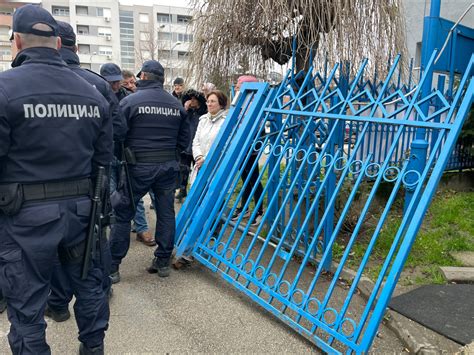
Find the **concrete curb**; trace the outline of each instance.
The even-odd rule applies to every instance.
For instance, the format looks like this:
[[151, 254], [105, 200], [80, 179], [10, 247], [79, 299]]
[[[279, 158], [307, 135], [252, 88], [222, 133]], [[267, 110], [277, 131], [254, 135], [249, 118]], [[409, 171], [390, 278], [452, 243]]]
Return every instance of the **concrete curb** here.
[[[384, 321], [388, 328], [393, 331], [396, 335], [404, 344], [410, 352], [410, 353], [422, 355], [427, 355], [442, 354], [442, 351], [437, 347], [433, 345], [421, 334], [414, 329], [413, 321], [389, 309], [388, 308], [385, 314]], [[375, 285], [369, 278], [362, 276], [357, 287], [361, 294], [365, 299], [369, 299], [370, 296]], [[350, 281], [354, 279], [358, 273], [354, 271], [343, 267], [340, 277], [345, 280]], [[333, 272], [339, 267], [338, 263], [334, 262], [330, 270]]]

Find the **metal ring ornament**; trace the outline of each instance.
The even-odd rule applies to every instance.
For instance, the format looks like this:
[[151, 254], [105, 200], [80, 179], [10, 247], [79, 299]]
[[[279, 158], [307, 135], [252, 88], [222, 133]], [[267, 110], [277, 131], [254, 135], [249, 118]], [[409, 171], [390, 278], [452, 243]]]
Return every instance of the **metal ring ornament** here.
[[316, 245], [316, 249], [317, 253], [318, 253], [322, 254], [324, 249], [324, 242], [321, 240], [319, 240]]
[[225, 250], [225, 244], [224, 242], [220, 242], [219, 244], [218, 242], [216, 249], [216, 253], [219, 255], [223, 255]]
[[[344, 170], [346, 166], [348, 161], [346, 157], [341, 157], [337, 158], [334, 165], [334, 169], [337, 171], [339, 171]], [[343, 162], [341, 166], [339, 168], [338, 164], [341, 162]]]
[[[402, 179], [403, 184], [407, 187], [415, 187], [419, 182], [421, 178], [421, 174], [418, 171], [414, 170], [409, 170], [403, 174]], [[416, 176], [416, 180], [410, 183], [407, 182], [407, 176], [410, 174], [415, 174]]]
[[314, 151], [311, 151], [307, 156], [307, 162], [310, 164], [315, 164], [318, 160], [318, 153]]
[[214, 250], [216, 246], [216, 239], [215, 237], [211, 237], [206, 244], [209, 249]]
[[[316, 317], [318, 313], [321, 306], [321, 304], [319, 300], [315, 298], [309, 298], [306, 303], [305, 308], [306, 311], [313, 316]], [[312, 306], [315, 305], [316, 307]]]
[[[372, 163], [368, 165], [365, 170], [365, 175], [370, 178], [375, 178], [379, 175], [380, 171], [381, 165], [377, 163]], [[375, 173], [371, 173], [371, 170], [376, 170], [376, 172]]]
[[[333, 155], [326, 153], [326, 155], [325, 153], [321, 159], [321, 167], [324, 168], [328, 167], [332, 162], [334, 158]], [[329, 162], [328, 160], [329, 158]]]
[[[339, 330], [337, 331], [347, 338], [352, 338], [357, 327], [355, 321], [349, 318], [344, 318], [340, 323]], [[348, 332], [344, 329], [344, 325], [346, 324], [349, 323], [351, 327], [351, 331], [349, 332]]]
[[285, 148], [284, 152], [285, 156], [288, 156], [286, 157], [291, 158], [293, 156], [294, 152], [294, 147], [290, 146], [286, 148]]
[[262, 266], [261, 265], [256, 267], [253, 273], [254, 276], [258, 281], [262, 281], [266, 269]]
[[242, 266], [243, 271], [249, 274], [251, 273], [254, 267], [254, 263], [253, 260], [247, 260]]
[[281, 144], [277, 144], [279, 145], [274, 146], [274, 148], [272, 152], [272, 155], [276, 157], [280, 156], [283, 152], [284, 150], [282, 145]]
[[265, 144], [263, 152], [263, 154], [268, 155], [269, 155], [272, 150], [272, 145], [270, 143], [266, 143], [268, 144]]
[[[290, 289], [291, 285], [288, 281], [284, 280], [280, 282], [278, 286], [278, 294], [279, 292], [281, 296], [286, 297], [288, 296]], [[287, 288], [286, 290], [283, 288]]]
[[[383, 179], [387, 182], [393, 182], [397, 180], [399, 178], [400, 170], [398, 167], [394, 166], [390, 166], [386, 168], [383, 174]], [[391, 172], [396, 172], [395, 177], [390, 178], [388, 175]]]
[[[363, 166], [363, 162], [360, 160], [354, 160], [349, 166], [349, 171], [353, 174], [357, 174], [361, 171]], [[358, 166], [358, 170], [354, 170], [354, 169]]]
[[244, 257], [245, 256], [241, 253], [238, 253], [235, 257], [233, 261], [234, 264], [238, 267], [240, 267], [243, 261]]
[[[326, 308], [323, 312], [323, 321], [328, 325], [331, 327], [335, 325], [337, 320], [337, 315], [338, 315], [337, 311], [333, 308]], [[331, 312], [334, 316], [334, 320], [335, 321], [331, 322], [326, 319], [326, 314], [327, 316], [328, 312]]]
[[271, 289], [272, 289], [276, 286], [277, 276], [275, 273], [271, 273], [267, 275], [264, 281], [264, 284]]
[[[295, 305], [300, 306], [303, 304], [304, 298], [304, 292], [300, 289], [295, 289], [292, 294], [291, 296], [291, 300]], [[301, 299], [299, 300], [295, 297], [301, 297]]]
[[296, 153], [295, 160], [299, 162], [304, 161], [302, 160], [306, 159], [307, 154], [307, 150], [306, 150], [302, 148], [298, 149]]
[[[234, 250], [233, 248], [229, 248], [225, 251], [225, 255], [224, 256], [226, 260], [231, 261], [234, 257]], [[230, 252], [230, 256], [229, 254]]]
[[[264, 146], [263, 142], [259, 140], [257, 140], [257, 142], [256, 140], [252, 146], [253, 151], [257, 151], [261, 150]], [[257, 146], [258, 144], [258, 148]]]

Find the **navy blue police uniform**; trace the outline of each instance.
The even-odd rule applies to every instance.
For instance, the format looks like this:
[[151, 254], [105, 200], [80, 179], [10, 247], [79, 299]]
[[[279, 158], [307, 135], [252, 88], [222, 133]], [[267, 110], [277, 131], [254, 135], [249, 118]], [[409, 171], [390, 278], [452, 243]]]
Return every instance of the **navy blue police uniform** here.
[[[49, 283], [55, 262], [60, 258], [76, 298], [74, 306], [82, 349], [102, 349], [109, 318], [108, 300], [102, 288], [103, 270], [94, 257], [85, 280], [81, 278], [82, 261], [71, 257], [69, 250], [79, 250], [85, 239], [91, 211], [91, 177], [98, 166], [110, 164], [112, 156], [112, 125], [107, 101], [85, 81], [72, 73], [62, 60], [57, 50], [44, 47], [26, 48], [19, 53], [12, 64], [14, 68], [0, 74], [0, 224], [2, 228], [0, 235], [0, 286], [7, 301], [7, 309], [11, 326], [8, 338], [13, 354], [50, 354], [50, 349], [45, 338], [46, 325], [43, 315], [50, 287]], [[57, 35], [57, 23], [47, 11], [35, 5], [25, 5], [17, 10], [13, 17], [13, 32], [49, 37]], [[34, 27], [37, 23], [47, 24], [53, 31], [41, 31]]]
[[[98, 74], [80, 67], [80, 60], [73, 47], [76, 45], [76, 36], [71, 25], [62, 21], [58, 21], [59, 31], [59, 37], [61, 38], [62, 46], [59, 51], [62, 58], [73, 72], [84, 79], [99, 91], [109, 104], [113, 127], [114, 147], [119, 146], [121, 141], [124, 139], [127, 127], [123, 116], [119, 108], [118, 101], [110, 86], [106, 80]], [[60, 263], [55, 269], [51, 281], [51, 290], [48, 299], [46, 314], [56, 320], [66, 320], [70, 317], [68, 307], [73, 295], [72, 289], [62, 269]], [[106, 294], [110, 293], [111, 281], [109, 277], [110, 271], [111, 259], [110, 248], [107, 240], [104, 235], [100, 248], [101, 256], [101, 260], [105, 275], [103, 287]]]
[[[128, 131], [125, 142], [126, 149], [134, 155], [135, 161], [130, 167], [132, 195], [136, 204], [151, 189], [155, 195], [156, 203], [155, 207], [157, 215], [155, 235], [157, 247], [154, 253], [157, 266], [168, 266], [174, 245], [175, 227], [174, 192], [179, 166], [176, 152], [182, 151], [187, 147], [189, 138], [189, 126], [186, 119], [186, 113], [181, 104], [163, 89], [164, 71], [160, 63], [151, 59], [143, 64], [142, 72], [155, 74], [160, 80], [142, 80], [138, 82], [137, 92], [123, 99], [120, 104], [128, 125]], [[116, 202], [112, 194], [112, 201], [116, 215], [116, 221], [111, 230], [110, 243], [112, 255], [112, 273], [118, 272], [121, 261], [128, 252], [130, 241], [130, 222], [134, 216], [135, 212], [130, 206], [129, 196], [126, 192], [126, 186], [121, 186], [118, 190], [120, 197]]]

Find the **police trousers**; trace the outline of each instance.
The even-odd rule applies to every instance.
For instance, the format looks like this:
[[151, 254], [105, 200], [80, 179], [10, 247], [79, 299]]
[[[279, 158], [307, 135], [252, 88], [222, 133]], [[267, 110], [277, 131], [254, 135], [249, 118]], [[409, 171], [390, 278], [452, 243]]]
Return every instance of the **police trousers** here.
[[[68, 277], [58, 258], [51, 279], [51, 288], [47, 303], [49, 308], [58, 313], [66, 312], [74, 293], [69, 281]], [[106, 232], [104, 229], [100, 246], [97, 250], [96, 260], [102, 269], [104, 277], [102, 286], [105, 294], [109, 296], [111, 287], [111, 280], [109, 276], [111, 264], [111, 259], [109, 243], [105, 234]]]
[[[44, 311], [50, 287], [50, 281], [54, 266], [58, 261], [58, 249], [73, 246], [85, 240], [91, 207], [91, 200], [87, 197], [75, 197], [60, 200], [25, 203], [18, 214], [10, 217], [0, 214], [0, 286], [7, 301], [8, 318], [11, 324], [8, 340], [13, 354], [51, 354], [50, 348], [45, 339], [46, 323], [44, 319]], [[108, 299], [103, 290], [103, 268], [94, 260], [86, 279], [81, 279], [82, 262], [74, 263], [64, 263], [62, 267], [68, 279], [76, 299], [74, 309], [79, 332], [78, 340], [88, 347], [95, 347], [101, 345], [108, 327], [109, 313]]]
[[[150, 190], [154, 193], [155, 197], [156, 224], [155, 233], [155, 239], [157, 247], [154, 253], [158, 261], [167, 262], [171, 257], [174, 245], [175, 231], [174, 192], [179, 169], [178, 161], [170, 161], [163, 163], [139, 163], [135, 165], [130, 165], [131, 185], [135, 204]], [[112, 257], [112, 271], [116, 271], [122, 260], [127, 254], [130, 244], [131, 221], [135, 214], [130, 203], [130, 195], [127, 190], [125, 183], [117, 188], [121, 196], [119, 201], [113, 205], [116, 217], [116, 221], [111, 229], [110, 242], [110, 246]]]

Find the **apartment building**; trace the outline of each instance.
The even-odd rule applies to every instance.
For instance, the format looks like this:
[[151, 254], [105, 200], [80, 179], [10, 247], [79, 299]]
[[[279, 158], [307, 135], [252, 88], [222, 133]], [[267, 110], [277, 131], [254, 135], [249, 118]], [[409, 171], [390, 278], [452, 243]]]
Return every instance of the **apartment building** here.
[[159, 60], [165, 69], [165, 85], [169, 90], [174, 79], [178, 76], [184, 77], [188, 83], [192, 83], [192, 76], [188, 69], [188, 60], [190, 45], [193, 39], [192, 29], [190, 25], [191, 19], [191, 12], [190, 8], [157, 5], [151, 6], [127, 6], [119, 5], [120, 24], [121, 63], [123, 68], [137, 71], [145, 60], [152, 59]]
[[14, 12], [17, 7], [24, 5], [24, 2], [18, 1], [10, 1], [5, 3], [0, 3], [0, 72], [11, 68], [11, 64], [12, 60], [16, 54], [16, 48], [10, 40], [10, 31], [12, 27], [12, 17]]
[[98, 72], [102, 64], [110, 62], [116, 63], [120, 65], [120, 49], [119, 24], [117, 20], [119, 16], [119, 5], [117, 0], [102, 0], [99, 2], [91, 0], [42, 0], [42, 6], [53, 14], [54, 17], [58, 20], [70, 23], [75, 30], [77, 35], [78, 54], [81, 62], [81, 66], [92, 70]]
[[77, 33], [78, 54], [81, 62], [81, 66], [98, 72], [103, 63], [112, 62], [132, 71], [137, 72], [144, 60], [155, 59], [160, 61], [165, 69], [165, 86], [169, 89], [175, 77], [180, 76], [185, 77], [188, 82], [192, 80], [188, 72], [187, 66], [190, 44], [193, 39], [192, 31], [189, 25], [191, 18], [191, 12], [190, 8], [157, 5], [143, 6], [132, 6], [120, 5], [119, 0], [103, 0], [99, 2], [92, 0], [42, 0], [42, 6], [53, 14], [56, 19], [70, 23]]

